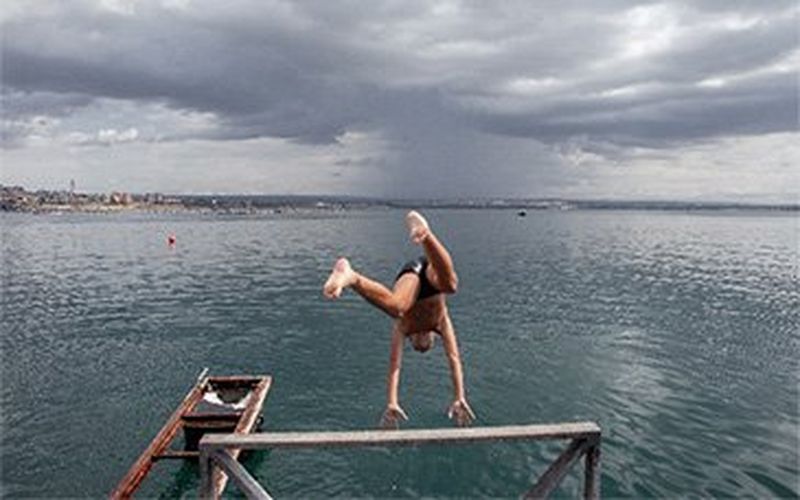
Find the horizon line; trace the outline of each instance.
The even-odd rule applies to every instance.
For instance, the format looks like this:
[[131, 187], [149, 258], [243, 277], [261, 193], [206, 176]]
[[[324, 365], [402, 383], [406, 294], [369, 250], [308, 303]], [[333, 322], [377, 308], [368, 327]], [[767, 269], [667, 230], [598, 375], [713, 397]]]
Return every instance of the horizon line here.
[[77, 195], [100, 195], [114, 193], [126, 193], [137, 196], [157, 194], [167, 197], [238, 198], [258, 197], [267, 198], [287, 198], [352, 201], [394, 203], [422, 202], [440, 204], [454, 204], [461, 205], [473, 202], [491, 203], [496, 202], [524, 202], [528, 203], [545, 202], [551, 203], [620, 204], [676, 204], [685, 205], [696, 204], [711, 205], [767, 207], [787, 207], [800, 208], [800, 200], [792, 201], [765, 201], [701, 198], [686, 199], [674, 198], [641, 198], [585, 197], [540, 196], [534, 197], [501, 195], [497, 196], [463, 196], [459, 197], [401, 196], [309, 193], [225, 193], [203, 192], [197, 193], [154, 191], [129, 191], [114, 189], [107, 191], [71, 191], [67, 189], [57, 189], [37, 188], [33, 190], [21, 185], [9, 185], [0, 183], [0, 189], [20, 188], [29, 193], [43, 192], [62, 193], [71, 193]]

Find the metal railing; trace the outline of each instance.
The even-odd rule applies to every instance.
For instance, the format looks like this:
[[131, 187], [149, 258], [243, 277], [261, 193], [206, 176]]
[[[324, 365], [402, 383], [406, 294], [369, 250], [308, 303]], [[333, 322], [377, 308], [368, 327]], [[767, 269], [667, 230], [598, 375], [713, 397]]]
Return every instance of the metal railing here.
[[208, 499], [215, 497], [213, 484], [221, 474], [226, 474], [248, 498], [271, 499], [270, 495], [227, 450], [259, 450], [281, 448], [360, 447], [381, 446], [408, 446], [428, 444], [450, 444], [494, 441], [571, 440], [566, 449], [553, 461], [534, 486], [523, 494], [523, 498], [543, 498], [548, 496], [558, 485], [569, 470], [581, 457], [585, 457], [583, 497], [589, 499], [598, 499], [600, 494], [599, 462], [600, 458], [601, 428], [594, 422], [580, 422], [546, 425], [533, 425], [440, 429], [406, 430], [389, 431], [377, 430], [333, 432], [293, 432], [242, 434], [208, 434], [202, 438], [199, 445], [201, 478], [199, 496]]

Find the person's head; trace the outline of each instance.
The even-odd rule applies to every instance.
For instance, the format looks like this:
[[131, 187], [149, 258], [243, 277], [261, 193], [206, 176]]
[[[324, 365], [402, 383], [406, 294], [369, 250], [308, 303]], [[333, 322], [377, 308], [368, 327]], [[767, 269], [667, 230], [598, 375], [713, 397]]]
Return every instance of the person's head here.
[[410, 340], [412, 345], [415, 350], [421, 353], [425, 353], [433, 347], [435, 338], [434, 333], [435, 332], [429, 331], [425, 332], [421, 332], [410, 335]]

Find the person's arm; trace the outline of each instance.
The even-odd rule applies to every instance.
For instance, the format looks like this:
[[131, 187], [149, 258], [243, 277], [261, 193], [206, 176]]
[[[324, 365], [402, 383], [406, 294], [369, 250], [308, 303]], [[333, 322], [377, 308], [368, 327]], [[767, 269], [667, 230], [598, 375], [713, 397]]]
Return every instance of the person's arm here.
[[398, 393], [403, 350], [404, 335], [399, 328], [395, 328], [392, 333], [388, 374], [387, 381], [387, 404], [398, 406]]
[[449, 318], [446, 318], [444, 327], [441, 333], [443, 344], [450, 368], [454, 394], [453, 401], [448, 410], [448, 417], [455, 420], [456, 424], [460, 426], [468, 425], [476, 418], [466, 399], [463, 380], [463, 370], [454, 329]]
[[399, 404], [398, 397], [399, 384], [402, 359], [404, 336], [402, 330], [395, 326], [392, 333], [390, 354], [389, 367], [387, 378], [387, 406], [381, 419], [381, 427], [386, 428], [399, 428], [399, 420], [408, 420], [407, 416]]

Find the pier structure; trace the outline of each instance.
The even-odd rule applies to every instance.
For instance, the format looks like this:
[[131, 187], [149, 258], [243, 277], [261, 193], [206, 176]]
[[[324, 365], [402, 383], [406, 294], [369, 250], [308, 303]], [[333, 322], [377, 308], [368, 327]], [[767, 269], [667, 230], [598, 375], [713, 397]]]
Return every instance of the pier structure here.
[[[595, 422], [585, 422], [436, 429], [343, 431], [333, 432], [257, 432], [264, 403], [272, 383], [272, 376], [208, 376], [206, 369], [163, 426], [109, 496], [114, 500], [131, 498], [157, 461], [168, 459], [199, 460], [200, 477], [199, 496], [204, 499], [215, 499], [220, 497], [229, 479], [250, 499], [271, 499], [265, 488], [255, 480], [238, 460], [240, 454], [246, 450], [331, 448], [336, 447], [416, 446], [433, 444], [446, 445], [504, 441], [530, 441], [557, 440], [568, 441], [566, 448], [548, 467], [533, 486], [522, 494], [523, 498], [545, 498], [551, 494], [574, 465], [584, 458], [583, 498], [598, 499], [600, 494], [601, 429]], [[180, 430], [183, 430], [183, 450], [174, 449]]]
[[219, 473], [226, 475], [250, 499], [272, 499], [268, 493], [235, 458], [234, 454], [241, 450], [262, 450], [280, 448], [302, 449], [340, 447], [411, 446], [434, 444], [457, 444], [496, 441], [518, 441], [569, 440], [567, 447], [550, 465], [529, 490], [523, 493], [523, 498], [546, 498], [551, 494], [576, 462], [584, 458], [584, 477], [583, 498], [597, 500], [600, 496], [600, 460], [601, 428], [595, 423], [589, 422], [443, 429], [397, 430], [392, 431], [378, 430], [331, 432], [273, 432], [242, 434], [210, 434], [203, 437], [199, 443], [201, 476], [199, 496], [204, 499], [216, 499], [220, 493], [214, 487]]
[[[268, 375], [252, 376], [207, 376], [207, 369], [201, 373], [194, 385], [147, 447], [133, 464], [109, 496], [112, 500], [130, 499], [158, 461], [172, 459], [196, 461], [199, 457], [198, 444], [202, 436], [209, 433], [222, 432], [240, 435], [252, 432], [260, 425], [262, 408], [273, 379]], [[214, 495], [219, 496], [225, 488], [227, 476], [220, 473], [211, 478]], [[233, 450], [226, 457], [235, 461], [241, 451]], [[183, 429], [183, 449], [174, 449], [175, 444], [181, 442], [179, 434]]]

